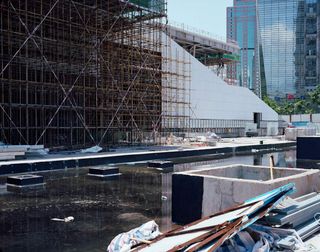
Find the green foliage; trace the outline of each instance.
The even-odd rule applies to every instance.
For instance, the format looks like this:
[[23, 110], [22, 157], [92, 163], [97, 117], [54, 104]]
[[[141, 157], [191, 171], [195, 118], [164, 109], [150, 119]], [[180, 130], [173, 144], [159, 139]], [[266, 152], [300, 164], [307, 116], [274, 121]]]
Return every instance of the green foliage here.
[[289, 115], [292, 114], [310, 114], [314, 113], [319, 112], [320, 104], [320, 85], [318, 85], [315, 90], [311, 92], [307, 95], [305, 100], [298, 99], [290, 101], [286, 101], [278, 102], [268, 97], [267, 96], [263, 97], [263, 101], [274, 110], [279, 114]]
[[279, 114], [280, 114], [281, 108], [281, 107], [276, 101], [272, 99], [267, 96], [265, 96], [264, 95], [263, 100], [265, 103]]
[[294, 104], [291, 102], [286, 101], [281, 108], [282, 108], [281, 111], [280, 115], [281, 114], [293, 114], [294, 110]]

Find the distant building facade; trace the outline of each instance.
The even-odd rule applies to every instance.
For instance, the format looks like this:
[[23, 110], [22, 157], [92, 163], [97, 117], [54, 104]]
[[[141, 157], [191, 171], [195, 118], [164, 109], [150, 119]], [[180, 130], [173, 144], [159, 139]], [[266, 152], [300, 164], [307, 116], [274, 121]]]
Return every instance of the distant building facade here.
[[[254, 51], [253, 69], [255, 70], [255, 74], [259, 75], [251, 85], [259, 84], [262, 96], [267, 95], [275, 100], [299, 98], [304, 98], [307, 93], [311, 91], [319, 84], [320, 78], [320, 38], [318, 32], [320, 29], [320, 0], [234, 0], [234, 7], [227, 8], [227, 35], [229, 39], [233, 39], [237, 41], [242, 49], [240, 69], [236, 69], [237, 77], [244, 86], [251, 88], [248, 78], [248, 69], [250, 69], [248, 62], [248, 58], [243, 56], [246, 50], [248, 55], [253, 55], [249, 53]], [[254, 48], [247, 47], [244, 38], [248, 37], [248, 33], [251, 41], [255, 39]], [[257, 30], [253, 30], [251, 22], [255, 22]]]
[[297, 25], [296, 32], [297, 36], [296, 51], [296, 62], [297, 83], [296, 87], [298, 96], [304, 96], [308, 92], [314, 90], [316, 86], [320, 83], [320, 76], [319, 72], [320, 64], [319, 58], [320, 56], [319, 41], [320, 17], [320, 0], [306, 0], [304, 1], [300, 1], [298, 6]]
[[227, 73], [229, 78], [237, 79], [240, 86], [247, 87], [259, 96], [261, 96], [260, 74], [259, 53], [257, 25], [256, 10], [256, 0], [234, 0], [233, 7], [227, 7], [227, 40], [237, 42], [241, 50], [239, 63], [228, 66], [228, 70]]
[[264, 77], [262, 81], [266, 86], [266, 92], [268, 96], [277, 99], [281, 99], [287, 97], [291, 98], [296, 95], [297, 91], [296, 87], [298, 78], [299, 75], [303, 74], [301, 62], [302, 61], [301, 54], [302, 49], [300, 46], [300, 41], [303, 37], [303, 30], [299, 33], [296, 25], [302, 21], [297, 19], [299, 3], [299, 0], [257, 0], [258, 25], [260, 36], [261, 53], [263, 60], [263, 65], [262, 69]]

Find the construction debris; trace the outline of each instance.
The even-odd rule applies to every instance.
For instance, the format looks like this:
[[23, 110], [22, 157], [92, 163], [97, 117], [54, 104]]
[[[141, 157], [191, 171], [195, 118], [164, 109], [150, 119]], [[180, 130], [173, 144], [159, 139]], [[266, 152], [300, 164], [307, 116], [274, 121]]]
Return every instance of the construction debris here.
[[[144, 251], [142, 252], [161, 251], [218, 251], [229, 239], [253, 224], [258, 220], [264, 216], [282, 201], [288, 195], [295, 192], [295, 185], [291, 183], [246, 201], [244, 203], [226, 211], [221, 212], [217, 214], [203, 218], [188, 225], [170, 231], [160, 235], [151, 242], [144, 243], [132, 250], [133, 251]], [[256, 241], [252, 242], [255, 247], [262, 249], [269, 246], [264, 238], [263, 242]], [[115, 242], [124, 234], [121, 234], [119, 238], [118, 235], [111, 243], [108, 249], [109, 252], [114, 251], [123, 251], [118, 246], [118, 250], [109, 250], [110, 246], [113, 246], [120, 243]], [[263, 251], [270, 251], [268, 250], [260, 250]], [[244, 232], [240, 235], [243, 236]]]
[[295, 199], [290, 199], [284, 202], [285, 207], [280, 207], [273, 210], [269, 215], [264, 218], [264, 221], [270, 225], [276, 225], [280, 226], [284, 228], [292, 228], [296, 230], [302, 240], [305, 240], [315, 233], [320, 231], [320, 194], [316, 194], [312, 193], [311, 196], [305, 196]]
[[116, 236], [111, 242], [107, 249], [108, 252], [121, 252], [130, 251], [131, 248], [139, 244], [150, 244], [149, 240], [153, 240], [161, 234], [158, 225], [154, 222], [156, 221], [150, 221], [146, 223], [137, 228], [133, 229], [128, 232], [122, 233]]
[[68, 223], [69, 222], [73, 222], [74, 221], [74, 217], [72, 216], [67, 216], [69, 217], [61, 218], [54, 218], [50, 219], [53, 221], [62, 222]]
[[4, 145], [0, 145], [0, 161], [11, 160], [13, 160], [19, 158], [24, 158], [25, 156], [38, 155], [44, 155], [48, 154], [48, 149], [45, 149], [43, 145], [6, 145], [2, 144]]
[[93, 146], [93, 147], [81, 150], [81, 153], [98, 153], [102, 151], [103, 149], [99, 146]]

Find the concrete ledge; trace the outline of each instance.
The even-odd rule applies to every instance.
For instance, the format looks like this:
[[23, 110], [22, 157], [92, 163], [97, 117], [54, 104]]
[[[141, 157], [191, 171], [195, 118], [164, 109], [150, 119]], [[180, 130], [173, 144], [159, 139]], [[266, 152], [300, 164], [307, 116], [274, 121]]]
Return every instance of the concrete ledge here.
[[273, 144], [258, 144], [227, 147], [204, 147], [195, 149], [191, 149], [158, 151], [134, 152], [130, 153], [105, 153], [89, 155], [82, 155], [53, 158], [22, 160], [17, 160], [4, 162], [0, 162], [0, 175], [15, 173], [21, 173], [37, 171], [44, 171], [49, 170], [71, 168], [104, 165], [111, 163], [118, 163], [133, 162], [164, 159], [179, 158], [198, 156], [203, 156], [217, 154], [225, 154], [240, 153], [246, 151], [250, 151], [254, 149], [283, 148], [295, 145], [295, 142], [280, 142]]

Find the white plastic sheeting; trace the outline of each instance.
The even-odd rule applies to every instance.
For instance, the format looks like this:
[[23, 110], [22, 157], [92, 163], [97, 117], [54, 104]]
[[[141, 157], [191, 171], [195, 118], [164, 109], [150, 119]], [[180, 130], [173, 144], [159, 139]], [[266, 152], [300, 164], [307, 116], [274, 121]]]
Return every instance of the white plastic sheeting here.
[[[191, 102], [190, 106], [192, 113], [192, 118], [197, 119], [216, 119], [239, 120], [253, 120], [253, 113], [262, 113], [262, 120], [273, 121], [278, 121], [278, 114], [267, 105], [252, 92], [248, 88], [229, 85], [225, 82], [206, 66], [204, 65], [175, 42], [169, 38], [166, 38], [170, 40], [170, 53], [167, 55], [180, 62], [186, 61], [183, 57], [190, 61], [190, 76], [191, 83], [190, 102]], [[178, 70], [173, 66], [173, 72]]]
[[141, 243], [141, 241], [146, 241], [151, 240], [155, 238], [161, 234], [159, 230], [159, 226], [154, 222], [156, 221], [150, 221], [146, 223], [137, 228], [133, 229], [128, 232], [122, 233], [118, 235], [112, 240], [107, 249], [108, 252], [125, 252], [130, 251], [131, 247], [133, 246]]
[[99, 146], [93, 146], [93, 147], [81, 150], [81, 153], [98, 153], [103, 150], [102, 149], [100, 146]]

